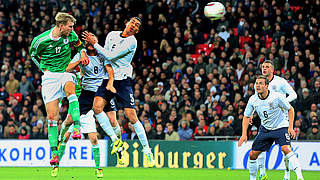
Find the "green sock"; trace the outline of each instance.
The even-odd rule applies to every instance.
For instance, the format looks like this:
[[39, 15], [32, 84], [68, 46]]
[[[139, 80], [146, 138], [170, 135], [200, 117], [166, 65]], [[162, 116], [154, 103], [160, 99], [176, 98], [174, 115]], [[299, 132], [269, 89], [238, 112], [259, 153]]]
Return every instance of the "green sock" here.
[[52, 152], [52, 154], [57, 154], [57, 150], [58, 136], [59, 133], [58, 132], [57, 121], [52, 120], [48, 120], [48, 136], [49, 142]]
[[100, 168], [100, 151], [99, 144], [95, 145], [93, 145], [92, 148], [93, 156], [95, 163], [95, 168]]
[[69, 104], [69, 111], [71, 116], [74, 123], [74, 128], [80, 128], [80, 115], [79, 104], [77, 96], [75, 94], [71, 94], [73, 95], [68, 96]]
[[65, 142], [62, 142], [60, 146], [58, 151], [59, 161], [61, 160], [65, 152], [66, 144]]

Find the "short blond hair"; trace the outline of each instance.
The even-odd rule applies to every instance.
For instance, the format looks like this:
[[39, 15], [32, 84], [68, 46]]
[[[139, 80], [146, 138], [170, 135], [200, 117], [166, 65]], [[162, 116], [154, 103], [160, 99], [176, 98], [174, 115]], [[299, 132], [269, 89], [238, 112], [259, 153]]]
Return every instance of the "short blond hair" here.
[[62, 12], [58, 12], [56, 16], [55, 17], [56, 25], [59, 26], [61, 24], [66, 25], [68, 21], [75, 23], [76, 21], [76, 19], [71, 15], [67, 13]]

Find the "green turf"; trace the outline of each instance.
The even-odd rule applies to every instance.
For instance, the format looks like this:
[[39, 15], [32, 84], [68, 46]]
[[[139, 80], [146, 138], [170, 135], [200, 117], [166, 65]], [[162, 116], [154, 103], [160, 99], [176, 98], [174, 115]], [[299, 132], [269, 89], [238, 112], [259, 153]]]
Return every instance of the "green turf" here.
[[[160, 169], [152, 168], [147, 169], [145, 168], [103, 168], [104, 176], [105, 177], [101, 179], [114, 180], [141, 180], [145, 179], [150, 180], [194, 180], [207, 179], [238, 180], [244, 180], [249, 179], [249, 175], [247, 170], [235, 170], [227, 171], [229, 170], [209, 169], [172, 169], [164, 168]], [[67, 180], [71, 179], [84, 180], [96, 179], [94, 172], [94, 168], [80, 168], [76, 167], [72, 168], [60, 168], [59, 176], [55, 178], [50, 177], [50, 168], [43, 168], [11, 167], [0, 167], [0, 180], [41, 180], [52, 179], [56, 180], [60, 179]], [[267, 172], [268, 176], [270, 180], [281, 180], [283, 176], [283, 171], [278, 171], [272, 170]], [[303, 171], [304, 178], [307, 180], [318, 180], [320, 173], [315, 171]], [[297, 179], [294, 173], [291, 174], [291, 179]]]

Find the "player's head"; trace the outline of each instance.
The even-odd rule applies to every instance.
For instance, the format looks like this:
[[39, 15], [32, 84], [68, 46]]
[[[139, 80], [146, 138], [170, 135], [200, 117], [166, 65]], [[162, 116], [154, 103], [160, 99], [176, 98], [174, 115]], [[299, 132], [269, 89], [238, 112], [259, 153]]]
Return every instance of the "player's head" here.
[[271, 60], [267, 60], [263, 62], [262, 67], [262, 75], [267, 76], [273, 75], [274, 71], [274, 66], [272, 61]]
[[268, 80], [267, 76], [261, 75], [257, 77], [256, 82], [256, 89], [258, 93], [259, 94], [263, 93], [267, 91], [268, 91], [269, 80]]
[[61, 35], [63, 35], [67, 36], [72, 32], [74, 24], [75, 24], [76, 20], [73, 16], [67, 13], [62, 12], [58, 12], [56, 16], [55, 17], [56, 25], [60, 30]]
[[93, 45], [85, 41], [84, 44], [87, 51], [87, 54], [90, 55], [93, 53], [94, 54], [96, 54], [97, 51], [96, 50], [93, 46]]
[[126, 24], [125, 30], [124, 30], [127, 35], [130, 36], [135, 34], [138, 33], [141, 28], [142, 24], [142, 22], [140, 18], [138, 17], [132, 17]]

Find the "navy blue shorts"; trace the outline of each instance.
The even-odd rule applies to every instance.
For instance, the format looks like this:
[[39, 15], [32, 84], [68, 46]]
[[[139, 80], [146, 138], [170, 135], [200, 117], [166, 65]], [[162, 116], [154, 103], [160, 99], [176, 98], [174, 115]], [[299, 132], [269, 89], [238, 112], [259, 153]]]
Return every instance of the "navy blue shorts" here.
[[86, 90], [82, 90], [78, 100], [79, 101], [80, 115], [86, 114], [92, 109], [93, 105], [94, 98], [95, 96], [95, 92]]
[[119, 109], [128, 108], [136, 108], [135, 104], [135, 100], [133, 92], [132, 87], [133, 84], [131, 79], [129, 78], [122, 80], [115, 80], [114, 82], [114, 86], [117, 91], [116, 96], [115, 94], [117, 106]]
[[[91, 110], [93, 106], [94, 98], [96, 96], [96, 92], [86, 90], [82, 90], [80, 95], [79, 97], [79, 101], [80, 115], [85, 114], [86, 114]], [[110, 103], [107, 103], [107, 104], [104, 109], [105, 112], [114, 111], [116, 111], [116, 107], [114, 101], [114, 99], [109, 100]]]
[[270, 147], [272, 146], [273, 142], [280, 145], [281, 146], [286, 145], [290, 145], [290, 137], [288, 133], [288, 128], [286, 127], [281, 128], [274, 130], [268, 130], [262, 126], [260, 126], [258, 135], [256, 137], [254, 141], [252, 146], [252, 150], [257, 151], [269, 151]]

